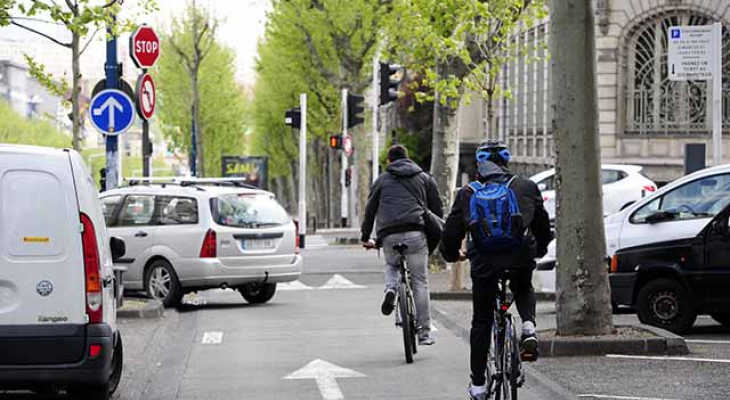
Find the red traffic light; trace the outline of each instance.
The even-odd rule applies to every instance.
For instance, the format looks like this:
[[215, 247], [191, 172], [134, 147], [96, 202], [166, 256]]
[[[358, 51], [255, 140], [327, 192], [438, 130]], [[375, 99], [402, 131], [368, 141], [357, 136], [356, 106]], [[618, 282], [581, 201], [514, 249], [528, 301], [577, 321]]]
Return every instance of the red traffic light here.
[[341, 135], [331, 135], [330, 138], [330, 148], [337, 150], [338, 150], [342, 149], [343, 145], [343, 139]]

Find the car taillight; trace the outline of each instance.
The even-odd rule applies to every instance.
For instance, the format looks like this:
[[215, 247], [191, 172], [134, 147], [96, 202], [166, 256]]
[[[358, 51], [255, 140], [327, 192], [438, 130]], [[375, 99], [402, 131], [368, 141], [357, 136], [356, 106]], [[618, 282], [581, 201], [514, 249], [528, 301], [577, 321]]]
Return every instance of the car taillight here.
[[82, 213], [80, 216], [83, 228], [82, 237], [85, 276], [86, 296], [86, 307], [90, 323], [101, 323], [103, 319], [102, 290], [101, 276], [101, 267], [95, 231], [92, 221], [87, 215]]
[[102, 346], [98, 344], [92, 344], [89, 348], [89, 357], [90, 359], [94, 359], [98, 357], [101, 353], [102, 349]]
[[201, 248], [200, 255], [201, 258], [217, 258], [217, 236], [216, 232], [212, 230], [208, 230], [206, 234]]
[[647, 185], [643, 187], [644, 190], [648, 192], [652, 192], [656, 191], [656, 187], [653, 185]]
[[612, 273], [616, 273], [618, 270], [618, 257], [617, 255], [613, 255], [611, 259], [610, 267], [609, 272]]
[[300, 250], [300, 237], [298, 233], [299, 232], [295, 232], [295, 254], [299, 254]]

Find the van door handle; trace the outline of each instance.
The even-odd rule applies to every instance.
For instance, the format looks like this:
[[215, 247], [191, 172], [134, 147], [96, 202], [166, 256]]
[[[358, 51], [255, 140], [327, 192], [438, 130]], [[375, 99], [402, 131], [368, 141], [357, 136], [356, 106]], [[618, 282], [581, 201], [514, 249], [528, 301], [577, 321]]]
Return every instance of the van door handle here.
[[113, 276], [108, 276], [102, 280], [103, 287], [105, 287], [105, 288], [113, 285], [115, 280], [115, 277]]
[[148, 233], [143, 231], [139, 231], [141, 232], [137, 232], [134, 236], [136, 237], [143, 238], [148, 236]]

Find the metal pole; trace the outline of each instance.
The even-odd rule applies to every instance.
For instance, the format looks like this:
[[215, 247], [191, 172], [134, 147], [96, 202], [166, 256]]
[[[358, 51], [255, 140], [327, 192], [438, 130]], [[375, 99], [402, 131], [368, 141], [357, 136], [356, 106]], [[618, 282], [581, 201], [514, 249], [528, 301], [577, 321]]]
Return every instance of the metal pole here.
[[380, 147], [379, 120], [379, 64], [380, 60], [378, 55], [376, 55], [373, 60], [373, 82], [372, 91], [373, 95], [372, 102], [372, 120], [373, 142], [372, 165], [372, 181], [374, 184], [379, 175], [379, 170], [380, 162], [379, 163], [380, 154], [379, 145]]
[[[346, 185], [346, 172], [348, 168], [349, 159], [343, 150], [341, 153], [341, 162], [342, 166], [341, 175], [341, 212], [342, 226], [344, 227], [348, 226], [349, 203], [348, 194], [348, 189]], [[347, 121], [348, 119], [347, 104], [348, 90], [343, 88], [342, 93], [342, 116], [343, 130], [342, 132], [343, 142], [348, 133]]]
[[721, 165], [723, 161], [722, 128], [722, 34], [722, 25], [716, 22], [713, 26], [713, 61], [712, 69], [713, 73], [712, 84], [712, 112], [713, 166]]
[[300, 248], [305, 248], [305, 243], [307, 220], [306, 197], [306, 179], [307, 175], [306, 170], [307, 132], [307, 97], [306, 93], [301, 93], [300, 98], [301, 124], [299, 150], [300, 155], [299, 188], [299, 232]]
[[143, 177], [149, 177], [151, 172], [150, 163], [150, 159], [151, 159], [149, 151], [150, 142], [149, 133], [149, 122], [143, 119], [142, 124], [142, 143], [143, 151], [142, 149], [143, 157]]
[[[119, 70], [117, 52], [117, 39], [113, 32], [113, 26], [116, 21], [116, 15], [112, 15], [112, 21], [106, 30], [111, 39], [107, 41], [106, 52], [105, 74], [106, 80], [106, 89], [119, 89]], [[106, 190], [118, 188], [120, 179], [120, 173], [118, 143], [118, 136], [106, 136]]]

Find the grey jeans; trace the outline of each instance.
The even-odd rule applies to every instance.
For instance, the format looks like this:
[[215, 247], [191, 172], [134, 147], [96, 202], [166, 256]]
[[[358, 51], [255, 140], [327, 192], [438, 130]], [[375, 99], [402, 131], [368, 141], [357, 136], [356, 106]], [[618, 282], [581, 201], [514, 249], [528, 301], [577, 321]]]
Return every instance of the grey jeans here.
[[420, 333], [429, 333], [431, 324], [430, 315], [430, 305], [428, 275], [428, 250], [426, 236], [422, 231], [408, 231], [410, 232], [397, 233], [386, 236], [383, 240], [383, 249], [386, 261], [385, 272], [385, 291], [397, 291], [399, 275], [398, 255], [393, 249], [394, 245], [403, 244], [408, 246], [406, 253], [406, 263], [411, 275], [411, 279], [415, 302], [417, 317], [417, 324], [420, 328]]

